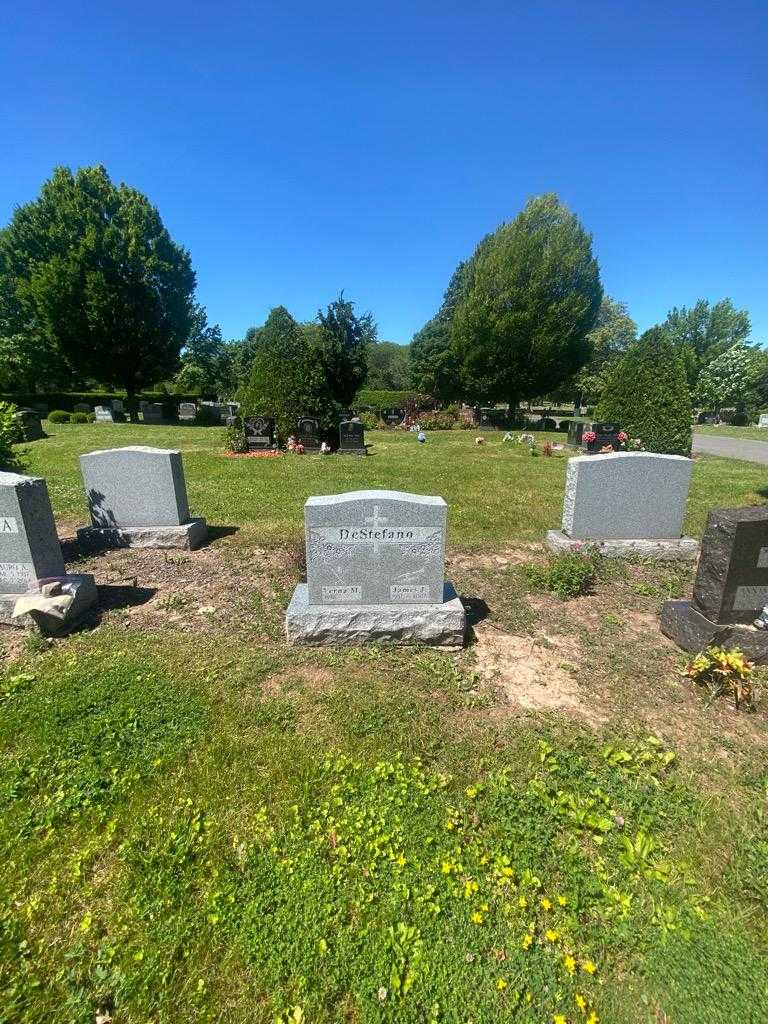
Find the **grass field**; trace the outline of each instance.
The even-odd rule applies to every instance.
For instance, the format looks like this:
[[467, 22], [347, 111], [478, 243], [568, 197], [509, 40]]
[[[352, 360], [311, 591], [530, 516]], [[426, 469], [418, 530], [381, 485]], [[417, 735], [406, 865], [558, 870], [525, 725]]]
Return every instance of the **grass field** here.
[[707, 434], [768, 442], [768, 432], [765, 428], [761, 429], [755, 426], [746, 427], [730, 426], [726, 424], [720, 425], [701, 425], [695, 427], [695, 433]]
[[[269, 1024], [494, 1023], [555, 1024], [726, 1024], [768, 1020], [768, 748], [765, 709], [739, 714], [722, 701], [709, 706], [680, 674], [685, 658], [657, 630], [661, 600], [690, 591], [691, 569], [633, 563], [603, 566], [590, 593], [565, 602], [540, 589], [543, 532], [559, 521], [566, 459], [533, 458], [492, 434], [479, 450], [470, 431], [431, 435], [423, 450], [408, 436], [374, 433], [371, 458], [227, 460], [218, 429], [62, 425], [46, 440], [19, 448], [29, 471], [47, 476], [62, 538], [86, 520], [76, 455], [95, 448], [134, 443], [182, 447], [193, 508], [218, 528], [211, 544], [197, 552], [118, 551], [84, 559], [66, 542], [70, 565], [96, 574], [103, 612], [84, 631], [55, 643], [0, 631], [0, 854], [0, 1021], [141, 1024], [186, 1021]], [[443, 495], [450, 505], [449, 574], [466, 602], [473, 627], [472, 644], [460, 655], [372, 646], [345, 650], [288, 648], [281, 633], [285, 604], [301, 574], [301, 507], [307, 495], [374, 485]], [[762, 467], [704, 457], [696, 462], [687, 530], [699, 533], [709, 506], [764, 501]]]

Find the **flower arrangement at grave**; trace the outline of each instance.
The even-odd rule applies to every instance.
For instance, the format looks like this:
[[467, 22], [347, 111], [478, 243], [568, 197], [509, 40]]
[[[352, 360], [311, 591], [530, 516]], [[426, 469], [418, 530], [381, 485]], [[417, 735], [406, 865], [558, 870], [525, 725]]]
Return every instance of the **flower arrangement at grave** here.
[[683, 675], [697, 684], [706, 687], [709, 692], [709, 704], [722, 695], [732, 699], [737, 710], [742, 704], [750, 711], [753, 707], [753, 696], [751, 678], [754, 668], [739, 649], [728, 649], [712, 646], [699, 654], [686, 666]]
[[597, 435], [595, 431], [585, 431], [582, 435], [582, 440], [584, 444], [594, 443], [597, 439]]

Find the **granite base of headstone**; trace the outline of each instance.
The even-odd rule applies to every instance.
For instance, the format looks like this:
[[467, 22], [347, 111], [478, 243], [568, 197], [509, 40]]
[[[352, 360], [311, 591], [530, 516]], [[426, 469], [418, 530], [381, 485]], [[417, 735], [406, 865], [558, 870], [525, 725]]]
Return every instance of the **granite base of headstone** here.
[[341, 422], [339, 426], [339, 444], [338, 453], [341, 454], [359, 456], [367, 456], [367, 449], [364, 439], [364, 428], [362, 422], [353, 420]]
[[121, 547], [194, 549], [204, 543], [208, 534], [205, 519], [190, 517], [181, 451], [142, 446], [132, 446], [88, 453], [80, 457], [80, 464], [93, 525], [77, 529], [78, 539], [82, 547], [89, 550]]
[[561, 529], [547, 532], [546, 545], [554, 552], [576, 551], [590, 548], [605, 557], [645, 557], [665, 561], [695, 561], [699, 547], [695, 539], [681, 536], [693, 465], [691, 460], [680, 456], [634, 452], [574, 457], [568, 463]]
[[698, 652], [711, 645], [740, 649], [749, 659], [759, 664], [768, 664], [768, 631], [756, 628], [753, 624], [768, 601], [768, 506], [712, 510], [702, 540], [700, 557], [691, 600], [676, 600], [665, 602], [661, 614], [661, 631], [685, 651]]
[[[36, 627], [46, 635], [59, 635], [69, 632], [79, 621], [85, 612], [97, 603], [97, 592], [93, 576], [86, 574], [70, 574], [66, 571], [45, 480], [13, 473], [0, 472], [0, 622], [23, 628]], [[22, 602], [27, 607], [20, 615], [19, 607]]]
[[297, 585], [286, 613], [286, 631], [289, 641], [306, 644], [361, 644], [370, 642], [419, 643], [455, 648], [463, 645], [466, 632], [466, 611], [451, 584], [444, 579], [447, 508], [444, 499], [385, 490], [363, 490], [338, 495], [310, 497], [305, 506], [305, 529], [308, 582]]

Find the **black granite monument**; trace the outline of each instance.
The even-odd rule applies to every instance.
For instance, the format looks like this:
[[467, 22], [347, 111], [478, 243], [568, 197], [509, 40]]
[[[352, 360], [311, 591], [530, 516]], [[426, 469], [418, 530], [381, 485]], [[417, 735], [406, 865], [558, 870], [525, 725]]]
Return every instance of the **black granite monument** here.
[[274, 420], [267, 417], [254, 416], [246, 418], [243, 425], [247, 444], [249, 451], [263, 450], [272, 448], [274, 444]]
[[358, 421], [351, 420], [351, 421], [342, 422], [339, 427], [339, 454], [366, 455], [367, 451], [364, 441], [364, 431], [363, 424]]
[[768, 663], [768, 630], [758, 629], [753, 624], [768, 601], [768, 505], [742, 508], [714, 510], [710, 513], [702, 541], [700, 558], [691, 601], [677, 600], [664, 602], [661, 614], [661, 631], [686, 651], [697, 652], [711, 645], [740, 649], [750, 660], [760, 664]]
[[298, 442], [304, 447], [305, 451], [319, 451], [322, 439], [320, 421], [312, 417], [302, 417], [298, 422], [297, 428]]

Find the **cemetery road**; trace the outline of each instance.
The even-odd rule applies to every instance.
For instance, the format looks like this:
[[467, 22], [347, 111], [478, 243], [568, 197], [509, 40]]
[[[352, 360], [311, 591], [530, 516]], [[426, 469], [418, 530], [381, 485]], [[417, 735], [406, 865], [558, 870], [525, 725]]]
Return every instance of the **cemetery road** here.
[[768, 442], [757, 441], [723, 436], [694, 434], [693, 441], [693, 451], [764, 464], [768, 464]]

